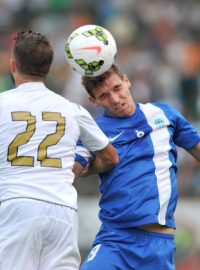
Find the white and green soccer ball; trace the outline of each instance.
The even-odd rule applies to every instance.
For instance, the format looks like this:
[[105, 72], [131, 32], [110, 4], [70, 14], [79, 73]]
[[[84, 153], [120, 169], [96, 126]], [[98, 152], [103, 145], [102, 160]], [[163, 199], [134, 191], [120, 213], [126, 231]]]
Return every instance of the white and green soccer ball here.
[[106, 29], [100, 26], [96, 25], [85, 25], [80, 27], [71, 33], [67, 40], [65, 47], [65, 52], [67, 60], [73, 69], [81, 75], [84, 76], [92, 77], [100, 75], [107, 71], [111, 66], [114, 63], [117, 52], [116, 42], [111, 33]]

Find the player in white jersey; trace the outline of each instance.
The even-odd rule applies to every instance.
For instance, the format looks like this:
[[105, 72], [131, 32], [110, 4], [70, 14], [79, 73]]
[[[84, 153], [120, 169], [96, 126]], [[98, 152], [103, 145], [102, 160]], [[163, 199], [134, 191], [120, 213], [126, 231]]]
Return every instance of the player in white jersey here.
[[[126, 75], [122, 74], [116, 66], [112, 66], [107, 72], [99, 76], [92, 78], [83, 77], [83, 84], [89, 94], [89, 100], [95, 105], [104, 107], [105, 111], [96, 121], [118, 151], [120, 161], [117, 166], [108, 172], [100, 174], [100, 188], [101, 196], [99, 204], [100, 208], [99, 217], [102, 223], [100, 230], [96, 237], [92, 250], [80, 270], [175, 270], [174, 253], [175, 248], [174, 237], [175, 224], [174, 215], [177, 203], [178, 193], [176, 174], [177, 168], [177, 154], [176, 145], [185, 149], [200, 162], [200, 136], [196, 131], [181, 114], [167, 104], [154, 103], [140, 104], [135, 103], [129, 91], [131, 85]], [[77, 150], [77, 160], [84, 166], [83, 159], [86, 165], [90, 153], [84, 147], [80, 153], [81, 144]]]
[[118, 162], [118, 156], [108, 139], [99, 128], [88, 112], [82, 107], [69, 101], [53, 92], [45, 86], [44, 81], [49, 71], [53, 58], [53, 49], [48, 39], [39, 33], [30, 31], [16, 33], [10, 65], [12, 77], [16, 88], [0, 94], [0, 222], [0, 270], [79, 270], [80, 258], [77, 242], [78, 227], [77, 218], [77, 194], [73, 185], [74, 175], [72, 171], [74, 163], [75, 151], [77, 141], [80, 136], [87, 148], [96, 153], [97, 157], [96, 170], [103, 171], [112, 167]]

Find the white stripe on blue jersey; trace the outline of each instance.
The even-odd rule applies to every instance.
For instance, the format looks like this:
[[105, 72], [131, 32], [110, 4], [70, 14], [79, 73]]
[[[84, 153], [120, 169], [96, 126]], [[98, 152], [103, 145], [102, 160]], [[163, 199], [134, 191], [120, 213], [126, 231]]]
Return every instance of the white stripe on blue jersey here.
[[159, 224], [164, 225], [166, 224], [165, 218], [171, 194], [171, 185], [169, 168], [170, 168], [172, 164], [169, 158], [169, 152], [171, 148], [170, 143], [169, 145], [170, 135], [167, 126], [169, 126], [169, 121], [162, 110], [156, 107], [151, 104], [141, 105], [139, 106], [145, 115], [148, 123], [152, 128], [153, 132], [150, 133], [150, 137], [153, 145], [154, 151], [153, 161], [155, 166], [155, 173], [157, 180], [158, 191], [160, 204], [160, 209], [158, 215], [158, 220]]

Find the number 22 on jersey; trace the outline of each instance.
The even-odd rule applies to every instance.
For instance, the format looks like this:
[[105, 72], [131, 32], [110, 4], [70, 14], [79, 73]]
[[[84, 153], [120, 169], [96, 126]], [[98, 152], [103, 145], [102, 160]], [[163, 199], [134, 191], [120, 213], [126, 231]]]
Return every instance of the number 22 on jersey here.
[[[26, 121], [26, 130], [23, 132], [15, 136], [15, 137], [8, 147], [8, 160], [12, 166], [34, 166], [34, 157], [30, 156], [18, 156], [18, 150], [21, 145], [27, 144], [36, 131], [36, 117], [29, 112], [23, 112], [12, 112], [12, 121]], [[56, 112], [42, 112], [42, 121], [56, 121], [56, 128], [55, 133], [51, 134], [47, 134], [45, 138], [41, 141], [37, 148], [37, 158], [40, 163], [41, 167], [49, 167], [62, 168], [62, 162], [60, 158], [55, 158], [51, 157], [51, 158], [47, 156], [47, 148], [54, 145], [58, 143], [65, 133], [65, 117], [62, 117], [60, 113]]]

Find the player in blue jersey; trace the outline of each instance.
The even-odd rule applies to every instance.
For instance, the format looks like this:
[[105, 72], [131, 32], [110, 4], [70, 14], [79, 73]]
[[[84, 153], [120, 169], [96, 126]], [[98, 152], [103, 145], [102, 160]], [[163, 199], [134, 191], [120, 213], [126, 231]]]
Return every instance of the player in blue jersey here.
[[[101, 106], [105, 109], [105, 113], [96, 120], [99, 126], [108, 137], [119, 153], [120, 162], [116, 167], [108, 172], [100, 174], [100, 190], [101, 194], [99, 215], [102, 225], [93, 244], [91, 252], [82, 266], [81, 270], [175, 270], [174, 255], [175, 250], [174, 231], [176, 227], [174, 217], [178, 195], [178, 191], [176, 174], [177, 168], [177, 153], [176, 146], [184, 148], [200, 162], [200, 137], [197, 132], [180, 113], [168, 105], [157, 103], [138, 104], [134, 102], [129, 90], [131, 85], [126, 75], [122, 74], [116, 66], [112, 66], [106, 73], [97, 77], [83, 77], [82, 82], [89, 95], [89, 99], [94, 105]], [[80, 145], [77, 148], [77, 156], [76, 160], [86, 168], [82, 175], [93, 173], [92, 166], [85, 166], [92, 155]]]

